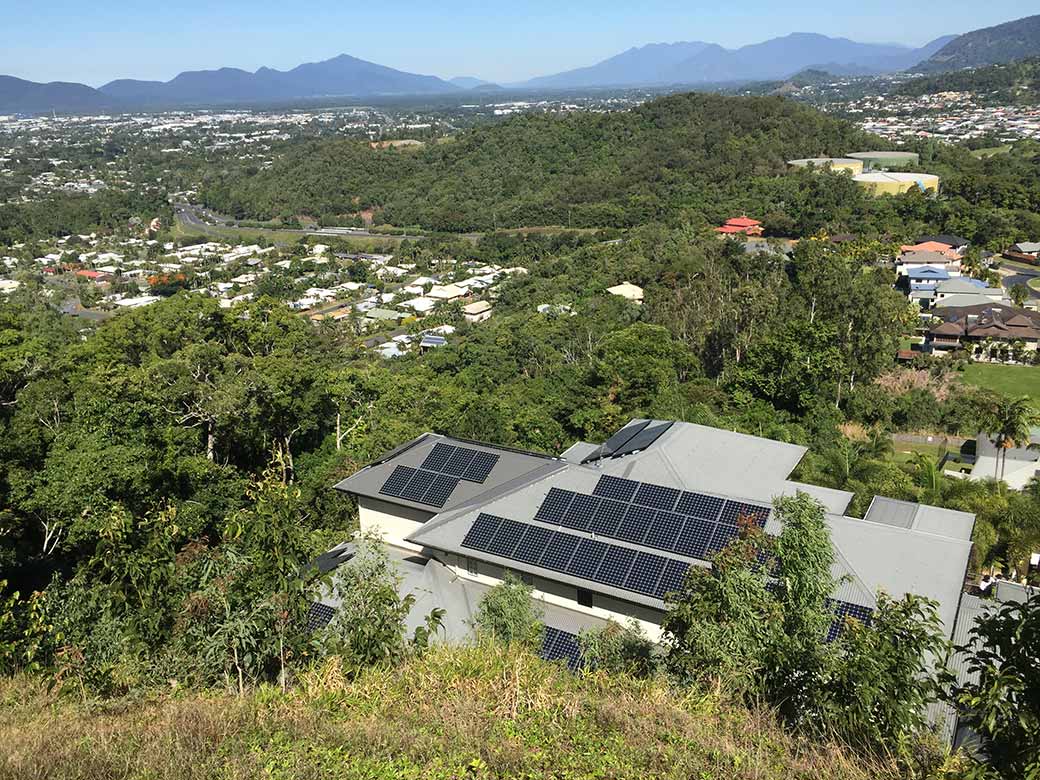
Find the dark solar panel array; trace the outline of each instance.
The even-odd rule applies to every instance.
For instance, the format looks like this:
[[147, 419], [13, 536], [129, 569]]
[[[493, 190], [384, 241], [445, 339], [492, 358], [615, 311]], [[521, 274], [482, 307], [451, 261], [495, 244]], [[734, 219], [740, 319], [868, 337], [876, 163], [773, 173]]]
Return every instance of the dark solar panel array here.
[[577, 636], [573, 634], [552, 627], [546, 626], [540, 657], [549, 661], [564, 659], [571, 671], [577, 671], [583, 664], [582, 658]]
[[452, 476], [463, 480], [483, 484], [499, 459], [500, 455], [441, 443], [436, 443], [420, 468], [427, 470]]
[[852, 618], [869, 626], [872, 619], [873, 612], [871, 608], [833, 599], [830, 603], [834, 610], [835, 618], [828, 629], [827, 642], [831, 642], [838, 638], [844, 630], [847, 618]]
[[760, 526], [764, 526], [770, 512], [769, 506], [727, 500], [719, 497], [606, 475], [601, 477], [591, 496], [552, 487], [534, 517], [538, 521], [699, 559], [708, 559], [724, 547], [738, 535], [737, 521], [738, 517], [751, 517]]
[[689, 566], [687, 562], [571, 534], [481, 513], [474, 522], [462, 541], [462, 546], [595, 582], [657, 598], [661, 598], [678, 588]]
[[458, 477], [405, 466], [397, 466], [378, 491], [383, 495], [401, 498], [439, 508], [443, 507], [460, 481]]
[[322, 629], [330, 623], [335, 613], [334, 608], [319, 602], [312, 602], [309, 607], [306, 619], [307, 629], [312, 632]]

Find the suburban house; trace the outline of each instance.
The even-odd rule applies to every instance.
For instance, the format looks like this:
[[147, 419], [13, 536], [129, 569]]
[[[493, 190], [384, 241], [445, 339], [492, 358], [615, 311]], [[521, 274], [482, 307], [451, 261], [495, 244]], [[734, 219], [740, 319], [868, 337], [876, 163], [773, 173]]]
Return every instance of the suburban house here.
[[715, 232], [724, 235], [730, 235], [761, 236], [764, 231], [759, 221], [751, 219], [745, 215], [740, 217], [730, 219], [722, 226], [715, 228]]
[[933, 236], [923, 236], [918, 239], [918, 244], [940, 244], [959, 254], [963, 253], [968, 247], [970, 242], [965, 238], [952, 234], [942, 234]]
[[638, 304], [642, 304], [644, 299], [644, 292], [642, 288], [627, 281], [607, 289], [608, 293], [621, 297]]
[[[578, 663], [578, 632], [634, 618], [652, 640], [660, 640], [666, 595], [677, 588], [690, 567], [709, 567], [711, 557], [738, 535], [740, 523], [756, 525], [774, 536], [783, 528], [773, 511], [773, 499], [804, 492], [823, 504], [835, 551], [835, 618], [830, 637], [841, 631], [846, 616], [869, 622], [880, 589], [896, 598], [911, 592], [936, 600], [947, 638], [952, 634], [971, 546], [974, 515], [876, 497], [863, 520], [845, 516], [853, 493], [792, 482], [788, 477], [806, 453], [805, 447], [688, 423], [656, 420], [633, 420], [602, 444], [578, 442], [557, 457], [426, 433], [388, 453], [335, 486], [357, 500], [362, 533], [381, 535], [403, 578], [402, 591], [418, 596], [408, 626], [418, 625], [432, 606], [444, 608], [444, 639], [462, 641], [470, 635], [471, 621], [482, 595], [511, 572], [531, 585], [547, 626], [543, 655]], [[357, 548], [347, 541], [316, 561], [326, 572], [349, 560]], [[329, 621], [338, 603], [333, 589], [312, 610], [312, 625]]]
[[909, 249], [905, 250], [896, 260], [896, 271], [898, 275], [905, 276], [912, 270], [928, 267], [940, 268], [945, 270], [952, 277], [957, 277], [961, 275], [961, 257], [949, 251], [940, 251], [917, 249]]
[[1001, 303], [1006, 300], [1003, 288], [991, 288], [984, 281], [962, 276], [938, 282], [935, 289], [934, 304], [937, 308], [960, 307], [991, 303]]
[[928, 266], [912, 267], [905, 275], [908, 283], [908, 296], [911, 301], [917, 301], [923, 310], [930, 308], [934, 301], [937, 287], [941, 282], [945, 282], [951, 278], [949, 273], [944, 267]]
[[468, 290], [453, 284], [446, 285], [434, 285], [427, 294], [427, 297], [438, 301], [449, 302], [461, 299], [469, 294]]
[[1040, 428], [1033, 428], [1031, 433], [1029, 446], [1017, 446], [1006, 450], [1000, 449], [988, 434], [980, 433], [976, 440], [976, 455], [970, 479], [977, 480], [1002, 479], [1011, 489], [1022, 490], [1040, 470]]
[[1023, 351], [1035, 353], [1040, 343], [1040, 314], [999, 303], [986, 302], [972, 305], [954, 306], [932, 309], [934, 323], [926, 335], [926, 350], [938, 356], [962, 349], [972, 351], [988, 343], [1010, 345], [1019, 342]]
[[488, 320], [492, 314], [492, 306], [490, 302], [486, 301], [477, 301], [463, 307], [463, 315], [465, 320], [471, 323], [478, 323]]
[[1014, 245], [1010, 248], [1014, 251], [1025, 255], [1029, 255], [1035, 258], [1040, 256], [1040, 242], [1023, 242]]

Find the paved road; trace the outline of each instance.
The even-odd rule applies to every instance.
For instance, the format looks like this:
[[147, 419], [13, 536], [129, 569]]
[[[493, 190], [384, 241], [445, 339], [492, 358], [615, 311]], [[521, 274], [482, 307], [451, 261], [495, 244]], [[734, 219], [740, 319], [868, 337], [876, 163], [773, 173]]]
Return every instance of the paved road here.
[[998, 272], [1002, 278], [1002, 283], [1005, 289], [1009, 290], [1015, 285], [1020, 284], [1027, 287], [1031, 298], [1040, 298], [1040, 292], [1028, 287], [1028, 282], [1033, 279], [1040, 278], [1040, 270], [1034, 272], [1026, 270], [1019, 266], [1002, 268]]

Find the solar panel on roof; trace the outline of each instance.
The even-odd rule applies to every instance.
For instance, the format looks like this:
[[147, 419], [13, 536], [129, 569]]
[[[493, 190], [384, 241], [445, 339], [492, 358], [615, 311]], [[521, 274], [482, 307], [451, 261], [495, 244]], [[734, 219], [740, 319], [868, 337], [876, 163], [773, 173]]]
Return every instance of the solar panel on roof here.
[[597, 485], [593, 492], [593, 495], [620, 501], [630, 501], [638, 488], [640, 483], [632, 480], [606, 475], [600, 477]]
[[653, 511], [647, 507], [632, 505], [627, 510], [622, 520], [613, 536], [622, 540], [634, 543], [641, 543], [653, 519]]
[[625, 588], [648, 595], [655, 595], [657, 583], [666, 563], [666, 558], [649, 553], [639, 552], [626, 579]]
[[312, 632], [322, 629], [330, 623], [335, 614], [334, 608], [320, 602], [312, 602], [309, 607], [306, 619], [307, 630]]
[[492, 537], [503, 522], [502, 518], [486, 514], [480, 513], [461, 543], [463, 547], [485, 551]]
[[619, 457], [643, 450], [650, 446], [674, 424], [671, 422], [664, 422], [660, 423], [654, 423], [646, 426], [634, 436], [620, 447], [615, 449], [610, 457]]
[[539, 562], [555, 532], [542, 527], [532, 525], [527, 527], [524, 535], [518, 543], [512, 557], [519, 561], [534, 564]]
[[550, 489], [537, 512], [534, 519], [543, 522], [558, 525], [562, 523], [564, 515], [574, 495], [573, 493], [555, 487]]
[[591, 496], [579, 494], [574, 494], [571, 502], [562, 519], [562, 525], [569, 528], [584, 531], [588, 529], [595, 514], [601, 503], [601, 499]]
[[450, 445], [440, 443], [435, 444], [430, 453], [421, 465], [422, 468], [433, 471], [440, 471], [454, 452], [456, 448]]
[[577, 636], [546, 625], [540, 657], [548, 661], [565, 660], [570, 671], [577, 671], [583, 663]]
[[587, 579], [593, 579], [595, 574], [601, 563], [609, 546], [606, 543], [590, 539], [581, 539], [566, 569], [566, 573]]
[[675, 545], [675, 552], [693, 558], [703, 559], [711, 539], [715, 525], [706, 521], [687, 517]]
[[594, 515], [588, 530], [592, 533], [605, 536], [614, 536], [621, 521], [629, 506], [621, 502], [603, 499]]
[[441, 469], [442, 472], [451, 475], [461, 477], [476, 455], [476, 451], [456, 447], [454, 451]]
[[717, 519], [724, 503], [724, 499], [695, 492], [684, 492], [680, 498], [675, 510], [679, 513], [713, 521]]
[[499, 455], [481, 451], [476, 451], [472, 460], [461, 476], [465, 480], [477, 483], [483, 483], [487, 478], [499, 459]]
[[565, 571], [579, 541], [579, 537], [568, 534], [556, 533], [549, 543], [541, 560], [540, 565], [545, 568], [560, 572]]
[[604, 454], [608, 456], [612, 454], [629, 442], [631, 439], [642, 431], [650, 424], [650, 420], [638, 420], [630, 423], [614, 434], [602, 445], [602, 450]]
[[414, 501], [420, 501], [426, 492], [432, 485], [437, 476], [434, 472], [427, 471], [419, 469], [414, 473], [406, 486], [401, 490], [400, 495], [403, 498]]
[[404, 466], [397, 466], [388, 478], [384, 483], [379, 492], [384, 495], [395, 496], [400, 496], [400, 494], [411, 478], [416, 470], [410, 467]]
[[759, 527], [764, 527], [771, 511], [769, 507], [737, 501], [727, 500], [720, 516], [720, 522], [736, 525], [740, 517], [750, 517]]
[[649, 527], [644, 541], [645, 545], [670, 552], [674, 551], [678, 535], [683, 525], [684, 519], [681, 515], [663, 511], [657, 511]]
[[867, 607], [838, 600], [832, 600], [835, 617], [829, 628], [826, 641], [831, 642], [838, 638], [845, 629], [847, 617], [869, 625], [872, 619], [873, 610]]
[[631, 502], [658, 509], [673, 510], [680, 494], [679, 489], [647, 483], [641, 483]]
[[595, 581], [615, 587], [622, 588], [637, 554], [635, 550], [614, 545], [610, 545], [597, 572], [594, 577]]
[[678, 590], [682, 585], [683, 580], [689, 568], [689, 564], [683, 561], [669, 560], [664, 567], [661, 577], [656, 589], [655, 595], [662, 598]]
[[707, 548], [706, 553], [710, 555], [722, 550], [732, 541], [738, 536], [738, 531], [735, 527], [726, 525], [716, 525], [710, 542]]
[[432, 484], [424, 495], [421, 502], [427, 504], [442, 508], [459, 483], [459, 478], [447, 475], [439, 474], [435, 478]]
[[504, 520], [488, 544], [486, 552], [503, 557], [511, 557], [526, 528], [525, 524], [520, 523], [510, 520]]

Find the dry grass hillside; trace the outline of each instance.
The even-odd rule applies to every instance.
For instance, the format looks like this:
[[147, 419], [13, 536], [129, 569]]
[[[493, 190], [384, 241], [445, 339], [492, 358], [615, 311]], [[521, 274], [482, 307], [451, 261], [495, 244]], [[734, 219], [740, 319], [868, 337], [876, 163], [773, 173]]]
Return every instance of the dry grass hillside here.
[[44, 778], [90, 780], [129, 778], [195, 779], [200, 778], [695, 778], [699, 780], [789, 780], [799, 779], [874, 780], [895, 775], [882, 768], [860, 766], [840, 750], [808, 747], [780, 731], [769, 715], [723, 704], [713, 693], [690, 695], [681, 700], [659, 684], [595, 676], [578, 677], [526, 654], [489, 648], [436, 650], [400, 669], [366, 673], [351, 683], [334, 663], [302, 676], [287, 693], [267, 687], [240, 697], [224, 694], [172, 693], [94, 703], [68, 687], [60, 695], [25, 677], [0, 682], [0, 777], [21, 780]]

